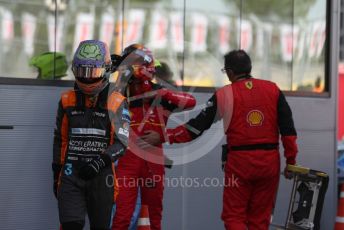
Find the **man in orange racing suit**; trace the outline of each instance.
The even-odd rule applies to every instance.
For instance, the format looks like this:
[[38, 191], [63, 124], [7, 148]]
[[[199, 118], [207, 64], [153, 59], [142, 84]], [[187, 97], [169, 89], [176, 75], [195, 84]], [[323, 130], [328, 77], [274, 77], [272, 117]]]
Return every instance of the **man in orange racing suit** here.
[[[129, 147], [124, 156], [118, 162], [116, 173], [118, 178], [119, 194], [116, 204], [116, 212], [113, 221], [113, 230], [127, 230], [136, 204], [138, 189], [140, 186], [142, 205], [148, 205], [150, 223], [152, 230], [161, 230], [162, 206], [164, 183], [164, 157], [161, 143], [164, 138], [163, 135], [168, 118], [172, 112], [180, 111], [193, 108], [196, 102], [193, 96], [181, 92], [177, 92], [162, 88], [151, 81], [155, 70], [153, 57], [150, 51], [141, 45], [137, 44], [133, 44], [126, 48], [122, 54], [122, 61], [119, 69], [126, 67], [131, 70], [133, 74], [128, 83], [128, 90], [129, 108], [131, 116]], [[155, 135], [157, 141], [151, 145], [147, 144], [144, 139], [140, 139], [142, 135]]]
[[114, 174], [113, 162], [124, 154], [128, 142], [129, 132], [128, 128], [130, 120], [127, 102], [123, 95], [111, 89], [109, 82], [111, 60], [107, 44], [97, 40], [87, 40], [80, 43], [73, 59], [72, 68], [76, 81], [75, 90], [70, 90], [62, 94], [59, 104], [54, 135], [54, 146], [52, 167], [54, 175], [54, 193], [58, 200], [59, 218], [63, 230], [82, 230], [85, 223], [85, 215], [88, 214], [91, 230], [106, 230], [110, 228], [112, 208], [117, 192]]
[[[226, 73], [232, 84], [220, 88], [208, 101], [205, 108], [197, 117], [174, 129], [167, 129], [167, 138], [170, 144], [188, 142], [200, 136], [205, 130], [209, 129], [213, 122], [223, 119], [224, 129], [227, 139], [227, 158], [224, 170], [226, 185], [224, 189], [222, 219], [227, 230], [265, 230], [269, 228], [271, 212], [273, 208], [278, 185], [280, 168], [279, 143], [280, 133], [284, 149], [284, 154], [287, 164], [295, 164], [297, 151], [296, 134], [291, 110], [283, 94], [276, 84], [269, 81], [256, 79], [251, 77], [251, 59], [244, 50], [234, 50], [225, 55], [225, 66], [222, 71]], [[285, 169], [285, 177], [290, 178], [290, 173]], [[154, 142], [154, 139], [150, 138], [146, 142]], [[234, 177], [237, 184], [230, 182]]]

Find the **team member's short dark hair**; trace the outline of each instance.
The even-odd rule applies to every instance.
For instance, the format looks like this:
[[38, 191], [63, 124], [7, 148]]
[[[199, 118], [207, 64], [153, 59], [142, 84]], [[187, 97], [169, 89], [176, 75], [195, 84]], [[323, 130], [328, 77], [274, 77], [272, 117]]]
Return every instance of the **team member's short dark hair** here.
[[252, 67], [251, 60], [248, 54], [243, 50], [233, 50], [224, 55], [225, 63], [225, 68], [227, 69], [231, 69], [234, 73], [235, 74], [240, 74], [245, 73], [249, 74], [251, 71]]

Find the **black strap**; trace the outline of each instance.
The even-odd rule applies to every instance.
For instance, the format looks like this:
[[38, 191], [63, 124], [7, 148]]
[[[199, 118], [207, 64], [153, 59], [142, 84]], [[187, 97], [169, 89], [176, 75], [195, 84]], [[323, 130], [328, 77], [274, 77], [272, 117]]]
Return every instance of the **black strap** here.
[[250, 145], [232, 146], [231, 145], [230, 150], [235, 151], [255, 150], [272, 150], [280, 148], [278, 147], [280, 146], [276, 143], [265, 143], [263, 144], [254, 144]]
[[221, 161], [223, 162], [227, 161], [228, 147], [228, 145], [226, 144], [224, 145], [222, 145], [222, 150]]

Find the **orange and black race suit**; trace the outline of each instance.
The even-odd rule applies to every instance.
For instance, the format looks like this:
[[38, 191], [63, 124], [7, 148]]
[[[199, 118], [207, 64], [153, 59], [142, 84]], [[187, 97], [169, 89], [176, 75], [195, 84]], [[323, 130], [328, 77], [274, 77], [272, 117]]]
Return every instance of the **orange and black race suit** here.
[[232, 180], [237, 181], [236, 186], [225, 186], [224, 190], [222, 218], [227, 229], [235, 230], [240, 229], [268, 229], [271, 212], [273, 207], [279, 179], [280, 166], [279, 147], [280, 134], [284, 149], [284, 155], [288, 164], [295, 164], [297, 151], [296, 134], [291, 110], [283, 94], [275, 84], [268, 81], [255, 79], [248, 76], [247, 77], [217, 90], [207, 103], [207, 107], [195, 118], [176, 128], [167, 130], [168, 139], [170, 143], [181, 143], [190, 141], [201, 135], [205, 130], [209, 129], [213, 122], [223, 119], [224, 129], [227, 139], [228, 150], [225, 168], [225, 178], [228, 182]]
[[98, 227], [109, 228], [111, 216], [112, 206], [118, 193], [114, 170], [112, 165], [101, 170], [99, 174], [94, 178], [90, 180], [83, 180], [78, 175], [79, 169], [100, 156], [100, 154], [108, 154], [111, 158], [114, 161], [124, 154], [128, 143], [129, 133], [130, 117], [126, 100], [121, 94], [111, 90], [110, 84], [96, 97], [91, 97], [83, 94], [80, 90], [71, 90], [63, 93], [59, 103], [54, 136], [53, 163], [53, 168], [55, 180], [59, 182], [57, 193], [59, 208], [60, 223], [73, 222], [78, 222], [83, 225], [86, 211], [89, 217], [91, 226]]

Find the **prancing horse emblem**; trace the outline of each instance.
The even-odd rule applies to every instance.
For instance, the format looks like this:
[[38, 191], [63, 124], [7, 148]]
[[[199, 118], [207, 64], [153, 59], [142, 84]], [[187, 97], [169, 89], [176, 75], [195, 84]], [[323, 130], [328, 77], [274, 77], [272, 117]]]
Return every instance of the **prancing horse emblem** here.
[[249, 81], [245, 82], [245, 84], [246, 88], [251, 89], [252, 89], [253, 85], [252, 81]]

